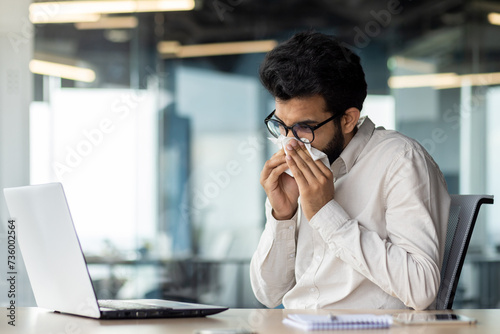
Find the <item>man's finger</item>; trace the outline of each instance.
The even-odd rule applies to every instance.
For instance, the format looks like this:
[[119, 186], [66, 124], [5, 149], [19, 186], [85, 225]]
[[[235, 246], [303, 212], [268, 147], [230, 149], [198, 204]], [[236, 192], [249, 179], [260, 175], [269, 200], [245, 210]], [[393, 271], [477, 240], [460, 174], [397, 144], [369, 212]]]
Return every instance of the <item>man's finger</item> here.
[[[295, 145], [291, 145], [287, 146], [287, 152], [293, 159], [298, 168], [300, 169], [305, 178], [311, 180], [318, 176], [315, 174], [320, 174], [320, 172], [304, 146], [301, 147], [298, 143]], [[316, 171], [313, 170], [316, 169]]]
[[293, 156], [289, 153], [289, 154], [286, 159], [288, 167], [289, 167], [299, 187], [299, 189], [302, 189], [308, 185], [308, 184], [307, 180], [302, 171], [298, 166]]

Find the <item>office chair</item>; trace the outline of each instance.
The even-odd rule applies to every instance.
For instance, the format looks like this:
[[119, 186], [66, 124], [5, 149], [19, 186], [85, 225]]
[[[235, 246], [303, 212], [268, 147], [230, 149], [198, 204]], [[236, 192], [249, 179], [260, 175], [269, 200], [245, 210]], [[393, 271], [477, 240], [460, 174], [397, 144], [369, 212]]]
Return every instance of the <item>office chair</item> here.
[[493, 196], [489, 195], [451, 195], [451, 199], [450, 212], [446, 237], [445, 251], [441, 273], [441, 281], [436, 300], [436, 309], [441, 310], [452, 308], [453, 303], [460, 275], [473, 230], [481, 204], [494, 204]]

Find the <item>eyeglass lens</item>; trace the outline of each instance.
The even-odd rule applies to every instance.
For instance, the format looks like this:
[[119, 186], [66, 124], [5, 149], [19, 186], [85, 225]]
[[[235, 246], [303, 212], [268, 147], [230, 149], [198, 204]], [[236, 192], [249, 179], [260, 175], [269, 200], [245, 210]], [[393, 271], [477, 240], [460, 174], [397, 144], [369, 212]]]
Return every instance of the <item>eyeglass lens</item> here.
[[[313, 130], [309, 127], [299, 123], [292, 126], [292, 131], [295, 137], [301, 141], [305, 143], [309, 143], [313, 141], [314, 137]], [[287, 136], [288, 129], [284, 127], [281, 123], [275, 120], [270, 119], [267, 124], [269, 131], [276, 137], [282, 135]]]

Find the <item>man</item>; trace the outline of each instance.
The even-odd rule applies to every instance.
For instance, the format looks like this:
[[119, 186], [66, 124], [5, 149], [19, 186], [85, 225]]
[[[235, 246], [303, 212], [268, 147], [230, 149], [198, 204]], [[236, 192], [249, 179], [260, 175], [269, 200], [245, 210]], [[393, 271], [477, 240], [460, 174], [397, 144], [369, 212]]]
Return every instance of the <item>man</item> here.
[[[270, 308], [282, 304], [287, 308], [359, 308], [366, 309], [389, 308], [412, 308], [420, 310], [433, 307], [439, 285], [450, 200], [442, 173], [427, 152], [415, 141], [396, 132], [374, 127], [369, 117], [359, 118], [367, 88], [359, 57], [341, 46], [334, 38], [315, 32], [298, 33], [268, 53], [260, 69], [261, 82], [275, 98], [276, 109], [265, 121], [272, 134], [296, 138], [267, 161], [261, 173], [261, 183], [267, 195], [266, 208], [267, 223], [250, 266], [252, 287], [258, 300]], [[331, 170], [319, 161], [313, 161], [306, 149], [304, 142], [328, 155]], [[283, 172], [289, 168], [294, 178]]]

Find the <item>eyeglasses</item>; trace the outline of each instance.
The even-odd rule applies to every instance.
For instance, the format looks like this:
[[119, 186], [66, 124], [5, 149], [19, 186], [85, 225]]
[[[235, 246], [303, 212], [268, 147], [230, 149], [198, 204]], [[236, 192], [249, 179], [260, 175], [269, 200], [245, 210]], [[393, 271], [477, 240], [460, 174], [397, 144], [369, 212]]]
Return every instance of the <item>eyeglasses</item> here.
[[329, 122], [342, 115], [342, 113], [339, 113], [316, 125], [312, 126], [305, 123], [297, 123], [289, 127], [285, 125], [282, 121], [272, 118], [276, 110], [272, 110], [274, 111], [266, 117], [265, 121], [264, 121], [269, 131], [273, 136], [277, 138], [281, 135], [287, 136], [289, 130], [291, 130], [296, 139], [304, 143], [312, 143], [315, 137], [314, 134], [314, 130], [316, 130]]

